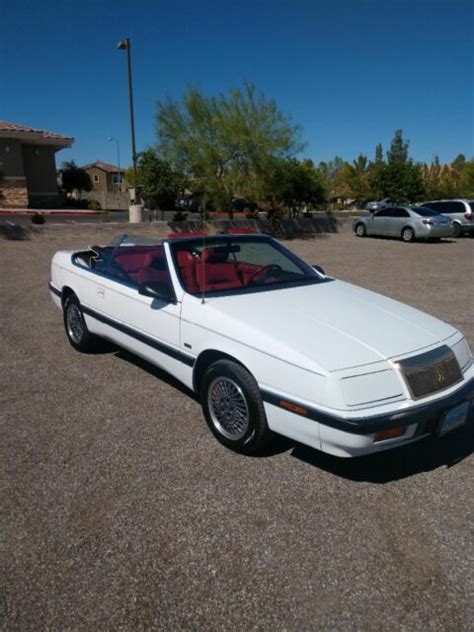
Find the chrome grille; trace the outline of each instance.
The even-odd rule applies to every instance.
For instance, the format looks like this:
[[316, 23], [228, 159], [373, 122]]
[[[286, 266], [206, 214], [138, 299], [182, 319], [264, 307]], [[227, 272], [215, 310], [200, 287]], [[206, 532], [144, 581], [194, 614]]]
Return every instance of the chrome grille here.
[[445, 345], [437, 349], [397, 362], [412, 396], [415, 399], [432, 394], [445, 389], [462, 380], [462, 373], [458, 362], [453, 352], [448, 346]]

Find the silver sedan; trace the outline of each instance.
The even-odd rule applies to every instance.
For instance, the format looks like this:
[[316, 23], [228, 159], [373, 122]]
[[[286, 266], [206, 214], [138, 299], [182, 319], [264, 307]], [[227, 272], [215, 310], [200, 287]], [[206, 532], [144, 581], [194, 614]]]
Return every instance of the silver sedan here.
[[387, 236], [400, 238], [407, 243], [418, 239], [436, 239], [452, 236], [452, 220], [429, 208], [404, 206], [390, 206], [370, 215], [357, 218], [353, 222], [353, 230], [358, 237], [371, 236]]

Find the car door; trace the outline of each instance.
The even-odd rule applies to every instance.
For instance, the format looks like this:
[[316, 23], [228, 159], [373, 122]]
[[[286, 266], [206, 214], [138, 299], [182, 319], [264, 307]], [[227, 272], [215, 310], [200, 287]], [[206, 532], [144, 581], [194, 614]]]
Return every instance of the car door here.
[[407, 210], [403, 208], [398, 207], [394, 207], [388, 220], [387, 227], [387, 235], [394, 237], [400, 237], [402, 230], [409, 223], [410, 216]]
[[388, 228], [388, 217], [390, 216], [391, 210], [390, 208], [386, 208], [379, 211], [373, 215], [371, 219], [367, 223], [368, 227], [367, 231], [369, 235], [375, 235], [382, 236], [387, 234]]
[[135, 354], [142, 357], [179, 378], [181, 371], [180, 332], [181, 292], [178, 292], [176, 303], [158, 298], [139, 294], [139, 285], [154, 280], [166, 281], [174, 289], [169, 270], [169, 260], [163, 246], [158, 248], [140, 251], [138, 247], [125, 247], [119, 248], [112, 259], [106, 276], [102, 277], [100, 286], [102, 306], [99, 317], [103, 321], [104, 335]]

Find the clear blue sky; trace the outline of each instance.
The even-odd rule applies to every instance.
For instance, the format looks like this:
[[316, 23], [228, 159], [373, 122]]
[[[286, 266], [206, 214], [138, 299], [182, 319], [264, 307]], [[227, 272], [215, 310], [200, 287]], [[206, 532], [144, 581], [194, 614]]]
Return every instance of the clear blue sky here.
[[226, 91], [246, 78], [302, 126], [307, 145], [304, 154], [316, 161], [332, 159], [336, 154], [351, 160], [361, 151], [372, 157], [376, 143], [381, 141], [386, 149], [395, 129], [402, 128], [411, 142], [409, 151], [416, 160], [429, 161], [436, 152], [443, 163], [451, 160], [460, 152], [473, 155], [473, 2], [455, 0], [363, 1], [335, 0], [233, 0], [116, 1], [102, 0], [0, 0], [0, 118], [75, 136], [74, 148], [60, 152], [57, 160], [74, 159], [81, 164], [99, 159], [116, 163], [116, 146], [107, 140], [110, 135], [120, 138], [122, 165], [130, 163], [129, 122], [124, 52], [115, 49], [118, 40], [127, 36], [132, 38], [137, 138], [137, 151], [155, 142], [154, 116], [155, 102], [166, 96], [179, 97], [190, 83], [210, 94]]

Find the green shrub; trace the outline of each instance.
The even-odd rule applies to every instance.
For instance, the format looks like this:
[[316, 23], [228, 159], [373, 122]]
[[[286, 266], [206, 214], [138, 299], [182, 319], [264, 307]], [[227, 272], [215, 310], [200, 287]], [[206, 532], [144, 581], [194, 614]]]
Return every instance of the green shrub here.
[[103, 210], [99, 201], [95, 199], [91, 199], [88, 201], [87, 208], [90, 210], [97, 210], [95, 211]]
[[39, 213], [34, 213], [31, 218], [32, 223], [35, 224], [40, 225], [45, 223], [46, 221], [46, 219], [44, 215]]
[[182, 211], [178, 210], [173, 216], [172, 221], [178, 222], [181, 221], [185, 221], [187, 218], [188, 213], [183, 213]]

